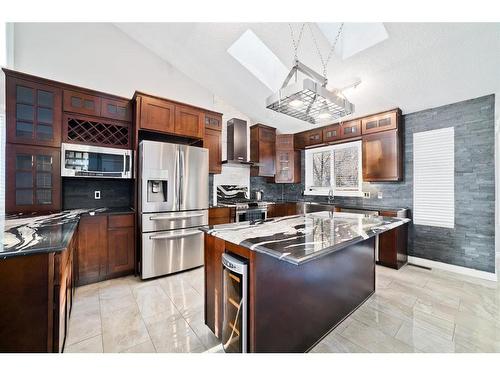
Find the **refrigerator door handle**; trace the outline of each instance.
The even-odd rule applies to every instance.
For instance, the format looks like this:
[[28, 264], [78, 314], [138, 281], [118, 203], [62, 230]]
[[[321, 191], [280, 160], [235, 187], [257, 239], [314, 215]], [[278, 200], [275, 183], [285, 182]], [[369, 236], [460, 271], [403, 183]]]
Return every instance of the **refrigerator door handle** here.
[[181, 220], [190, 218], [201, 217], [205, 215], [203, 214], [192, 214], [194, 215], [177, 216], [177, 217], [162, 215], [154, 216], [149, 218], [149, 220]]
[[176, 239], [191, 236], [201, 234], [202, 232], [198, 230], [194, 231], [180, 234], [171, 235], [165, 234], [157, 235], [153, 235], [149, 236], [149, 239], [152, 240], [171, 239]]
[[184, 159], [184, 153], [183, 149], [179, 148], [179, 165], [180, 163], [179, 170], [179, 176], [180, 174], [179, 181], [179, 209], [182, 209], [184, 196], [183, 187], [184, 189], [184, 170], [185, 166]]

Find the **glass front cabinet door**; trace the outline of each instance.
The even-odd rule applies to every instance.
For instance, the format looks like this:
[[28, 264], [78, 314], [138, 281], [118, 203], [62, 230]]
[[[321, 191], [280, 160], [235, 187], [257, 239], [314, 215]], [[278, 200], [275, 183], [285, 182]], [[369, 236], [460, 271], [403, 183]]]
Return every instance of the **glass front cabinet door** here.
[[52, 148], [22, 145], [7, 144], [7, 154], [6, 175], [7, 179], [6, 190], [6, 213], [32, 212], [44, 212], [60, 210], [61, 206], [60, 171], [60, 151]]
[[62, 97], [62, 90], [58, 88], [40, 83], [25, 80], [7, 76], [7, 90], [6, 94], [7, 116], [7, 142], [25, 144], [55, 147], [60, 147], [61, 139]]

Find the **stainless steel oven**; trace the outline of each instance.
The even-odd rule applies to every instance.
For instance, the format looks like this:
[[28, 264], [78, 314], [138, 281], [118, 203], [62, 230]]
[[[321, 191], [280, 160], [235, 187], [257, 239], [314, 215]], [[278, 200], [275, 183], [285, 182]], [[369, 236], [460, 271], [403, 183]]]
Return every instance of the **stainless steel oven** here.
[[132, 173], [131, 169], [132, 163], [132, 150], [103, 147], [61, 143], [61, 176], [66, 177], [83, 177], [106, 178], [132, 178]]

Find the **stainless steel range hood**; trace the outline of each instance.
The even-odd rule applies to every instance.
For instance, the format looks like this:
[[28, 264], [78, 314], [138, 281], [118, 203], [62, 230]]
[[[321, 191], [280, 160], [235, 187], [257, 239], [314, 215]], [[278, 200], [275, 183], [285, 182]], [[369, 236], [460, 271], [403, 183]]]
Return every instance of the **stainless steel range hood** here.
[[223, 160], [222, 164], [242, 165], [257, 166], [260, 164], [248, 160], [247, 137], [247, 122], [241, 119], [233, 118], [227, 121], [227, 160]]

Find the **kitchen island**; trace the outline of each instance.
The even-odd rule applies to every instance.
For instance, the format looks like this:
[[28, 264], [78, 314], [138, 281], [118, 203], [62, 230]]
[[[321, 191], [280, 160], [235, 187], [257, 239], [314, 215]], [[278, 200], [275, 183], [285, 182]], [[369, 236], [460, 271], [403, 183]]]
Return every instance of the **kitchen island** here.
[[222, 253], [232, 253], [248, 261], [248, 352], [307, 352], [375, 292], [375, 240], [377, 235], [409, 223], [408, 219], [333, 212], [317, 212], [307, 214], [283, 217], [262, 221], [217, 225], [203, 228], [205, 235], [205, 323], [218, 337], [222, 338], [224, 305]]

